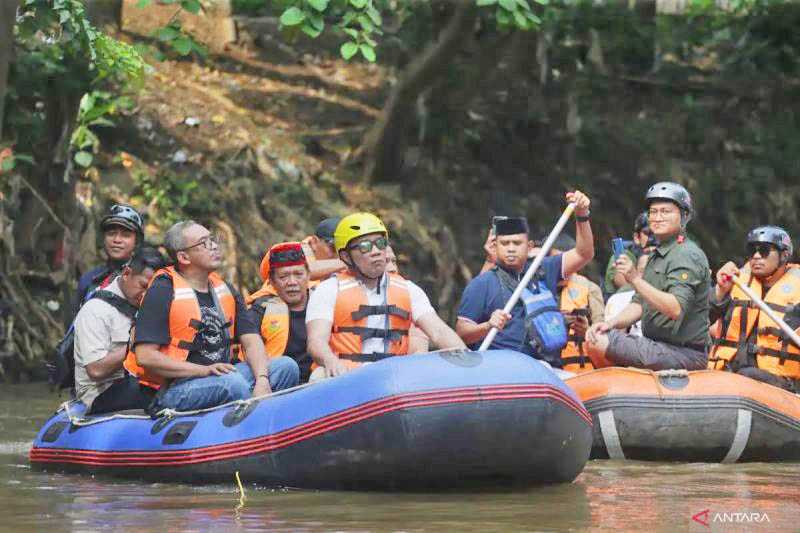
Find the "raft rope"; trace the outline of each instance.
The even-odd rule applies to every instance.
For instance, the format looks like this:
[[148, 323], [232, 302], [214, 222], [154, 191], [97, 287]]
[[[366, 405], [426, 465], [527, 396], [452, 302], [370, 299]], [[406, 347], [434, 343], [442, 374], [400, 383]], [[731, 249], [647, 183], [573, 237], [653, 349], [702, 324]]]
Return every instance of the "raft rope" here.
[[[159, 419], [164, 418], [168, 419], [185, 416], [192, 416], [215, 411], [233, 406], [246, 406], [252, 403], [266, 399], [281, 396], [307, 387], [315, 383], [306, 383], [291, 388], [285, 389], [246, 399], [236, 400], [212, 407], [201, 409], [185, 411], [180, 411], [168, 408], [163, 409], [156, 413], [155, 418]], [[73, 415], [70, 410], [71, 401], [68, 401], [61, 404], [57, 412], [64, 411], [72, 424], [76, 426], [88, 426], [106, 422], [117, 419], [132, 419], [151, 420], [153, 417], [146, 415], [118, 413], [103, 417], [94, 417], [88, 418], [84, 416]]]

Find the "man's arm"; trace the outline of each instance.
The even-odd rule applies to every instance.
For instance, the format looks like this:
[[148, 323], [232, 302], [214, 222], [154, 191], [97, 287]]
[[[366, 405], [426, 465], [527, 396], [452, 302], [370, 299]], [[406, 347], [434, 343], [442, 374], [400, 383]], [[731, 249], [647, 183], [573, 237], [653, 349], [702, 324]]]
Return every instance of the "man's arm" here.
[[[594, 249], [593, 234], [589, 220], [585, 221], [576, 221], [576, 247], [564, 253], [562, 260], [562, 274], [564, 279], [579, 271], [594, 258]], [[575, 191], [567, 194], [567, 201], [576, 203], [575, 216], [588, 216], [590, 203], [588, 197], [579, 191]]]
[[[158, 350], [158, 345], [142, 343], [135, 346], [135, 352], [137, 364], [147, 370], [165, 378], [205, 377], [212, 375], [220, 375], [227, 372], [219, 370], [218, 367], [225, 364], [220, 363], [208, 366], [200, 365], [186, 361], [180, 361], [167, 356]], [[232, 369], [232, 365], [226, 365]]]
[[96, 361], [87, 364], [85, 367], [86, 372], [89, 378], [94, 381], [101, 381], [109, 377], [122, 368], [126, 357], [128, 347], [127, 343], [121, 343], [116, 345], [109, 351], [105, 357]]
[[631, 284], [642, 299], [657, 311], [672, 320], [677, 320], [681, 317], [682, 309], [679, 301], [676, 296], [667, 292], [657, 289], [646, 281], [641, 277], [637, 277], [631, 281]]
[[473, 344], [482, 340], [489, 332], [492, 326], [488, 321], [479, 324], [459, 316], [456, 322], [456, 332], [463, 341], [467, 344]]
[[269, 368], [268, 361], [263, 341], [260, 334], [249, 333], [240, 335], [239, 340], [242, 348], [244, 349], [246, 361], [250, 367], [254, 377], [255, 381], [253, 392], [253, 396], [261, 396], [271, 392], [271, 387], [269, 381]]
[[327, 259], [323, 260], [315, 260], [309, 262], [309, 278], [312, 280], [319, 280], [326, 279], [331, 276], [331, 275], [346, 269], [346, 265], [339, 259]]
[[626, 329], [641, 319], [644, 310], [640, 304], [631, 302], [624, 308], [612, 319], [606, 322], [609, 325], [609, 329]]
[[428, 336], [433, 344], [439, 349], [466, 349], [466, 345], [459, 335], [451, 328], [434, 312], [430, 312], [423, 315], [416, 321], [416, 325]]
[[308, 351], [315, 363], [325, 368], [326, 372], [330, 377], [334, 377], [349, 371], [348, 366], [334, 353], [329, 344], [332, 324], [330, 321], [319, 319], [309, 321], [306, 325], [308, 338], [307, 345]]

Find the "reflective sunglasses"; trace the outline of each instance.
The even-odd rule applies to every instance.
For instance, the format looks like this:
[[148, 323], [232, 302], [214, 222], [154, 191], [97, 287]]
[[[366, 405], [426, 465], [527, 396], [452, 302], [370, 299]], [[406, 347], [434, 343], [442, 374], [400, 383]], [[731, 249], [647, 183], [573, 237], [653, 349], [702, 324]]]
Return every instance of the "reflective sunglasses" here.
[[749, 243], [747, 246], [747, 251], [748, 257], [752, 257], [757, 251], [761, 257], [765, 258], [769, 256], [772, 250], [778, 250], [774, 245], [767, 243]]
[[220, 235], [211, 234], [201, 239], [199, 242], [198, 242], [190, 246], [177, 250], [185, 252], [196, 247], [203, 246], [207, 251], [213, 250], [215, 246], [220, 246], [223, 241]]
[[387, 237], [380, 237], [373, 240], [369, 240], [363, 241], [349, 248], [350, 250], [357, 249], [363, 254], [366, 254], [370, 252], [374, 245], [378, 250], [382, 250], [386, 249], [389, 243]]

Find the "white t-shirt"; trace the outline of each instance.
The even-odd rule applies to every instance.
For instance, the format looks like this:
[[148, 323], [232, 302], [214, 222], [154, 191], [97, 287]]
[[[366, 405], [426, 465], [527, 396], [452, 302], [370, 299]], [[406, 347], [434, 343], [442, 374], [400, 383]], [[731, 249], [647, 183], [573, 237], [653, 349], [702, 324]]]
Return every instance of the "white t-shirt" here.
[[[631, 301], [636, 291], [626, 291], [624, 292], [613, 294], [607, 301], [605, 309], [605, 320], [610, 320], [616, 317]], [[631, 335], [642, 336], [641, 321], [637, 321], [627, 330]]]
[[[97, 397], [110, 387], [114, 381], [124, 377], [124, 370], [121, 369], [101, 381], [93, 381], [86, 372], [86, 365], [102, 359], [113, 349], [125, 344], [129, 341], [132, 320], [108, 303], [98, 298], [92, 298], [82, 306], [75, 319], [74, 353], [75, 363], [75, 377], [77, 398], [89, 407]], [[119, 278], [103, 289], [125, 298], [119, 286]]]
[[[338, 293], [338, 278], [332, 277], [319, 284], [310, 296], [306, 312], [306, 323], [316, 320], [325, 320], [333, 325], [335, 305]], [[418, 323], [419, 319], [429, 313], [435, 312], [427, 296], [422, 289], [412, 282], [406, 280], [411, 302], [411, 318], [414, 323]], [[369, 289], [359, 281], [359, 285], [366, 291], [368, 304], [372, 306], [384, 305], [389, 277], [385, 274], [376, 289]], [[384, 346], [384, 339], [378, 338], [371, 338], [363, 342], [362, 353], [384, 353], [388, 351]], [[386, 317], [382, 315], [369, 315], [366, 327], [380, 329], [384, 328]]]

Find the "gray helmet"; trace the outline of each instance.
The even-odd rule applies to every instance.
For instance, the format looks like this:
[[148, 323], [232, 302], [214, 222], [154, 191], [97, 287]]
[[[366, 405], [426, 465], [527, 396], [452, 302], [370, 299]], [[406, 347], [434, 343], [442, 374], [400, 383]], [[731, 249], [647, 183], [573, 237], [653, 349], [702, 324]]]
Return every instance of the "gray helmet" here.
[[768, 243], [774, 245], [780, 251], [787, 251], [790, 257], [793, 253], [793, 243], [787, 231], [780, 227], [776, 226], [760, 226], [751, 230], [747, 236], [747, 244], [756, 243]]
[[648, 205], [653, 201], [658, 200], [666, 200], [674, 202], [681, 208], [689, 213], [693, 213], [693, 205], [690, 193], [680, 184], [673, 182], [659, 182], [650, 187], [646, 194], [646, 201]]
[[142, 217], [138, 211], [127, 205], [121, 204], [114, 204], [109, 210], [108, 214], [101, 219], [101, 229], [105, 231], [108, 227], [115, 226], [120, 226], [135, 232], [141, 235], [144, 233], [144, 226]]

